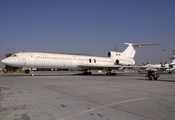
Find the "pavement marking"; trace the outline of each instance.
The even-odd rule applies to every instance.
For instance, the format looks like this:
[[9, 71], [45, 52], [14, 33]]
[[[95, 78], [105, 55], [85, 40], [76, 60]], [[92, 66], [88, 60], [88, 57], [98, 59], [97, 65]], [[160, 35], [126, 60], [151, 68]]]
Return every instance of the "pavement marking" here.
[[127, 100], [123, 101], [117, 102], [110, 104], [105, 105], [98, 107], [90, 109], [83, 111], [70, 115], [63, 118], [58, 119], [60, 120], [65, 120], [65, 119], [73, 117], [87, 112], [99, 109], [110, 106], [114, 105], [119, 104], [130, 102], [141, 100], [147, 99], [145, 98], [138, 98], [136, 99]]
[[169, 114], [174, 113], [175, 111], [171, 111], [164, 113], [150, 117], [148, 118], [142, 120], [145, 120], [153, 119], [157, 117], [158, 117]]

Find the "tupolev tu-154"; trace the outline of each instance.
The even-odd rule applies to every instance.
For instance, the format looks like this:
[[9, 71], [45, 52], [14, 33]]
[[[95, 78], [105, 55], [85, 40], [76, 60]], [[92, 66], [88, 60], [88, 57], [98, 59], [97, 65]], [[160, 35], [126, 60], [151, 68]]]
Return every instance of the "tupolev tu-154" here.
[[31, 75], [34, 76], [34, 74], [32, 70], [32, 68], [44, 68], [63, 69], [80, 69], [86, 71], [82, 74], [91, 74], [90, 70], [105, 70], [107, 71], [106, 75], [109, 76], [115, 75], [115, 73], [111, 73], [112, 69], [125, 68], [132, 68], [136, 67], [132, 65], [136, 64], [135, 63], [134, 57], [136, 52], [136, 50], [138, 47], [150, 45], [160, 45], [158, 44], [139, 44], [127, 43], [123, 43], [129, 46], [122, 52], [120, 52], [112, 51], [108, 52], [108, 57], [87, 56], [83, 55], [69, 54], [57, 53], [37, 52], [30, 52], [18, 53], [14, 54], [11, 56], [0, 61], [6, 65], [17, 67], [22, 67], [29, 68]]

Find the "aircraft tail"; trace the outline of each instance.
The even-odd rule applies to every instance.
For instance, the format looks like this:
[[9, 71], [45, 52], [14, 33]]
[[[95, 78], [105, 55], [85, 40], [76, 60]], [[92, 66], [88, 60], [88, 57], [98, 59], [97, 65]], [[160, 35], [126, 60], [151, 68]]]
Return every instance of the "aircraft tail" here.
[[175, 57], [170, 57], [172, 58], [168, 58], [172, 60], [172, 63], [169, 63], [175, 65]]
[[122, 52], [122, 56], [127, 57], [134, 58], [136, 51], [137, 48], [142, 46], [155, 45], [160, 45], [158, 44], [137, 44], [127, 43], [123, 43], [129, 46]]
[[175, 64], [175, 60], [174, 58], [172, 63]]

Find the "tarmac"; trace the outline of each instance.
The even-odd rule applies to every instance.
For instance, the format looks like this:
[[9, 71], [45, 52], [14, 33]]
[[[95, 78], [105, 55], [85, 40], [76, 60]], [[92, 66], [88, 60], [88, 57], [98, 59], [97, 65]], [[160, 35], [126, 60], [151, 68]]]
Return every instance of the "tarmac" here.
[[49, 72], [44, 71], [40, 72], [36, 72], [36, 76], [32, 77], [28, 74], [0, 74], [1, 101], [1, 105], [0, 120], [175, 120], [175, 79], [169, 74], [160, 74], [160, 78], [157, 80], [146, 80], [145, 77], [146, 74], [142, 73], [117, 73], [117, 76], [107, 76], [103, 73], [95, 73], [92, 75], [86, 75], [78, 74], [79, 72], [58, 72]]

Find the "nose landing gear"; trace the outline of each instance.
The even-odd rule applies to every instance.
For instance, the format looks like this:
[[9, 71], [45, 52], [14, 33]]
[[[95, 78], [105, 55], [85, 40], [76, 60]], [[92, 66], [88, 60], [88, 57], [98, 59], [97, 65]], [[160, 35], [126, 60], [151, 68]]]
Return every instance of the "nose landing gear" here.
[[35, 75], [33, 71], [32, 68], [29, 68], [30, 72], [30, 74], [33, 78]]

